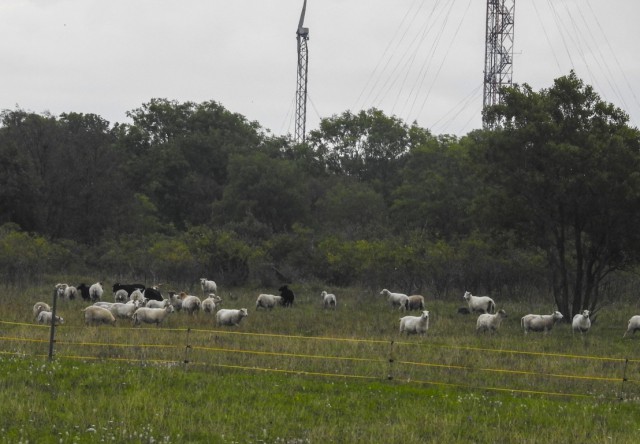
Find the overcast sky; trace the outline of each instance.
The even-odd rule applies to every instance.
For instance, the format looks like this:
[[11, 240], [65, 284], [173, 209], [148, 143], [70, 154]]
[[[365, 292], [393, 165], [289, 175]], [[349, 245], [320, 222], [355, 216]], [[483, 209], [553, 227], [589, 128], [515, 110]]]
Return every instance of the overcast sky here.
[[[296, 30], [303, 1], [297, 0], [0, 0], [0, 109], [16, 109], [58, 115], [65, 112], [95, 113], [112, 123], [129, 121], [125, 114], [156, 97], [197, 103], [213, 100], [276, 134], [293, 133], [296, 78]], [[486, 10], [486, 0], [308, 0], [305, 26], [310, 28], [307, 130], [318, 128], [319, 118], [376, 107], [409, 123], [414, 121], [437, 134], [449, 133], [462, 135], [481, 126], [482, 88]], [[638, 56], [640, 5], [639, 0], [516, 0], [513, 80], [517, 83], [527, 83], [537, 90], [550, 87], [554, 79], [574, 69], [580, 78], [594, 87], [601, 97], [628, 112], [632, 126], [640, 124], [640, 60]]]

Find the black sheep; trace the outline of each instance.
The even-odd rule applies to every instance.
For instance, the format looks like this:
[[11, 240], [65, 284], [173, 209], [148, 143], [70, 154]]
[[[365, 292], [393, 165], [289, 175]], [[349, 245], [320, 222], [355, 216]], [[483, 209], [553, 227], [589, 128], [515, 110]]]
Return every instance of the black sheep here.
[[282, 305], [286, 307], [289, 306], [293, 305], [293, 303], [295, 296], [292, 290], [287, 287], [287, 285], [283, 285], [283, 286], [279, 288], [280, 293], [283, 299]]

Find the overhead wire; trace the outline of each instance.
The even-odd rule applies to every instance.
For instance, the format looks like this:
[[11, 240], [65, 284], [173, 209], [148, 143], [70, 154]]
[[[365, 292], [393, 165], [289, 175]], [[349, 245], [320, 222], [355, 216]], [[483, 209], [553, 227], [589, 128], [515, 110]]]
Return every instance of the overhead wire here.
[[467, 7], [460, 21], [448, 48], [445, 52], [445, 55], [441, 63], [431, 84], [423, 101], [419, 111], [417, 115], [421, 114], [434, 86], [445, 63], [448, 55], [455, 40], [460, 30], [465, 17], [469, 10], [471, 4], [471, 0], [468, 1]]

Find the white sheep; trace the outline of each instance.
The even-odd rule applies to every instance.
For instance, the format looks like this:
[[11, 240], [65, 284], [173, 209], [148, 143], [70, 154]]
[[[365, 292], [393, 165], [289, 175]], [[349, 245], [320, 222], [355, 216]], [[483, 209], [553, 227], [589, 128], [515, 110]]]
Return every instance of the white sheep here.
[[157, 327], [168, 315], [174, 311], [173, 306], [168, 304], [165, 308], [155, 308], [141, 307], [137, 309], [134, 313], [132, 317], [133, 321], [133, 325], [138, 325], [141, 323], [156, 324]]
[[128, 300], [133, 301], [137, 301], [141, 303], [143, 303], [145, 299], [141, 289], [136, 289], [129, 294], [128, 299]]
[[181, 305], [181, 309], [186, 312], [190, 315], [192, 315], [201, 309], [202, 301], [196, 296], [191, 295], [187, 295], [184, 291], [180, 293]]
[[400, 310], [407, 310], [408, 306], [408, 297], [406, 294], [390, 292], [388, 289], [383, 289], [380, 293], [380, 295], [384, 295], [388, 297], [388, 300], [392, 307], [399, 307]]
[[[42, 311], [38, 314], [37, 321], [38, 323], [45, 324], [49, 324], [50, 326], [52, 319], [53, 315], [51, 311]], [[59, 325], [64, 323], [64, 319], [60, 316], [57, 315], [55, 316], [56, 320], [56, 325]]]
[[153, 300], [149, 300], [145, 302], [145, 307], [154, 308], [164, 308], [168, 305], [170, 305], [170, 300], [168, 299], [164, 299], [161, 301]]
[[216, 283], [212, 280], [208, 280], [207, 278], [201, 278], [200, 281], [201, 287], [203, 294], [213, 293], [217, 293], [217, 287]]
[[400, 334], [405, 333], [408, 335], [411, 334], [417, 334], [424, 335], [427, 331], [429, 327], [429, 311], [424, 310], [420, 316], [405, 316], [400, 319], [400, 323], [399, 330]]
[[129, 294], [126, 290], [122, 289], [120, 289], [115, 292], [114, 297], [114, 302], [120, 303], [124, 303], [128, 301], [129, 299]]
[[277, 305], [283, 305], [283, 297], [281, 296], [269, 294], [259, 294], [256, 300], [256, 310], [261, 307], [270, 310]]
[[36, 319], [40, 312], [43, 311], [51, 311], [50, 307], [47, 303], [43, 302], [37, 302], [33, 307], [33, 315], [34, 319]]
[[628, 333], [635, 334], [636, 331], [640, 330], [640, 315], [633, 315], [629, 320], [627, 329], [623, 337], [624, 338], [626, 337]]
[[93, 305], [83, 309], [85, 320], [85, 324], [88, 325], [110, 324], [114, 326], [116, 322], [116, 320], [112, 313], [106, 308], [98, 306]]
[[408, 304], [407, 309], [410, 310], [424, 310], [425, 308], [425, 300], [423, 296], [419, 295], [412, 295], [408, 296]]
[[503, 318], [507, 318], [507, 313], [501, 309], [497, 313], [493, 314], [486, 313], [480, 314], [477, 320], [476, 329], [476, 333], [488, 331], [496, 332], [499, 328], [501, 324]]
[[469, 291], [466, 291], [462, 297], [467, 301], [469, 308], [471, 312], [491, 313], [495, 313], [495, 302], [490, 297], [486, 296], [476, 296], [472, 295]]
[[65, 289], [64, 294], [64, 298], [68, 300], [74, 300], [78, 295], [78, 291], [76, 287], [74, 286], [67, 286]]
[[222, 302], [222, 298], [214, 294], [209, 294], [207, 298], [202, 301], [202, 308], [203, 312], [211, 314], [215, 313], [216, 305], [216, 304], [220, 304]]
[[585, 310], [581, 313], [575, 315], [572, 320], [572, 332], [574, 333], [576, 332], [585, 333], [591, 328], [590, 314], [589, 310]]
[[181, 311], [182, 307], [182, 300], [179, 295], [172, 291], [170, 291], [169, 293], [168, 291], [169, 299], [171, 304], [174, 308], [174, 311], [178, 312]]
[[554, 313], [549, 315], [529, 314], [521, 318], [521, 325], [523, 328], [526, 335], [529, 331], [538, 332], [544, 332], [545, 334], [551, 331], [556, 322], [562, 319], [564, 317], [560, 312], [556, 311]]
[[115, 303], [104, 301], [97, 301], [92, 305], [102, 307], [108, 309]]
[[59, 283], [55, 285], [55, 290], [58, 298], [59, 298], [63, 299], [64, 297], [66, 288], [68, 288], [68, 284], [64, 283]]
[[220, 326], [238, 326], [244, 317], [248, 316], [248, 312], [246, 308], [242, 308], [240, 309], [223, 309], [219, 310], [216, 314], [216, 324]]
[[132, 303], [114, 303], [109, 309], [112, 314], [117, 318], [124, 318], [122, 319], [132, 318], [133, 314], [139, 307], [137, 302]]
[[326, 309], [331, 308], [335, 309], [337, 305], [337, 302], [335, 294], [329, 293], [325, 292], [327, 291], [323, 291], [322, 290], [321, 295], [323, 302], [323, 307]]
[[92, 284], [89, 289], [89, 294], [92, 301], [97, 301], [101, 300], [103, 294], [103, 290], [102, 283], [98, 282], [97, 282], [93, 284]]

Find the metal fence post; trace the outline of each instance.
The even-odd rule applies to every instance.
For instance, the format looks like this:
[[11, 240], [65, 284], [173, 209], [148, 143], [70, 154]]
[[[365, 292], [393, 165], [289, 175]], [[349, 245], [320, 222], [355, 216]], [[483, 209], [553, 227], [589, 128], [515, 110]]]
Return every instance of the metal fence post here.
[[186, 341], [184, 359], [183, 361], [185, 370], [187, 369], [187, 364], [189, 363], [188, 354], [188, 353], [191, 348], [191, 346], [189, 342], [190, 330], [192, 329], [188, 328], [186, 331]]
[[53, 292], [52, 314], [51, 323], [50, 334], [49, 347], [48, 360], [52, 362], [53, 356], [53, 351], [55, 339], [54, 340], [55, 334], [56, 317], [57, 297], [57, 288], [55, 288]]
[[394, 355], [394, 340], [390, 341], [389, 356], [388, 363], [389, 361], [389, 369], [387, 379], [389, 380], [393, 380], [394, 376], [393, 375], [393, 365], [395, 360]]

